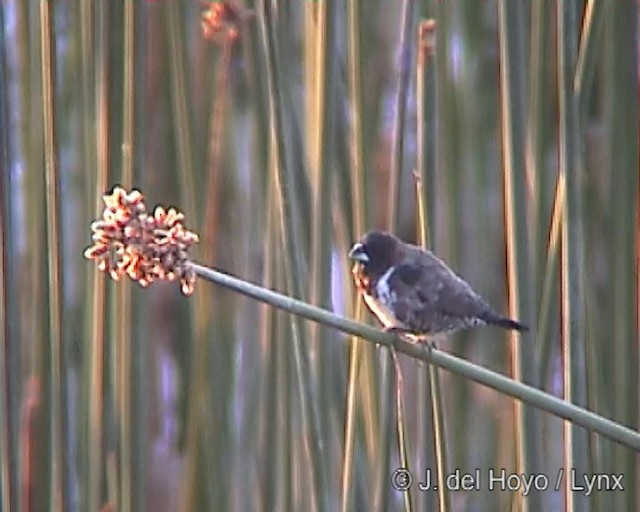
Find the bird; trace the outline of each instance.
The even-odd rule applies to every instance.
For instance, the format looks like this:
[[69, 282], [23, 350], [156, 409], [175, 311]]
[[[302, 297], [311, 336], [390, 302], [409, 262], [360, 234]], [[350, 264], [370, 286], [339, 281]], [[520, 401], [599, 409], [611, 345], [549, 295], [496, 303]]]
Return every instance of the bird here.
[[434, 340], [461, 330], [477, 326], [492, 325], [511, 330], [525, 331], [529, 328], [524, 324], [499, 314], [466, 282], [431, 252], [418, 246], [406, 243], [390, 233], [382, 231], [370, 231], [363, 236], [361, 240], [353, 245], [347, 256], [354, 262], [352, 273], [357, 288], [364, 298], [366, 305], [379, 320], [386, 331], [408, 336], [414, 341]]

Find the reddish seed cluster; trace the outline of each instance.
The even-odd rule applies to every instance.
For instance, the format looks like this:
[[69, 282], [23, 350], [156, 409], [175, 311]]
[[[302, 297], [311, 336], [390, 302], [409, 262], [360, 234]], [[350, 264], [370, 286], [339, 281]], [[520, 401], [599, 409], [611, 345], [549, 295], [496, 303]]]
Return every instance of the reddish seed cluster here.
[[240, 35], [241, 24], [253, 15], [252, 11], [243, 7], [242, 5], [234, 1], [217, 1], [210, 4], [209, 8], [202, 14], [201, 26], [203, 35], [205, 39], [219, 43], [236, 41]]
[[183, 294], [188, 295], [192, 293], [196, 277], [194, 272], [188, 268], [188, 250], [193, 244], [198, 242], [198, 236], [184, 227], [182, 223], [184, 215], [173, 208], [166, 210], [158, 206], [152, 214], [147, 213], [142, 194], [137, 189], [128, 193], [120, 187], [115, 187], [111, 194], [103, 196], [105, 207], [102, 218], [92, 223], [93, 240], [94, 244], [85, 251], [84, 256], [88, 259], [96, 260], [101, 271], [108, 272], [114, 280], [119, 280], [125, 274], [145, 288], [157, 280], [179, 280]]
[[433, 56], [435, 52], [436, 42], [436, 22], [432, 19], [428, 19], [420, 23], [419, 30], [419, 46], [421, 51], [420, 58]]

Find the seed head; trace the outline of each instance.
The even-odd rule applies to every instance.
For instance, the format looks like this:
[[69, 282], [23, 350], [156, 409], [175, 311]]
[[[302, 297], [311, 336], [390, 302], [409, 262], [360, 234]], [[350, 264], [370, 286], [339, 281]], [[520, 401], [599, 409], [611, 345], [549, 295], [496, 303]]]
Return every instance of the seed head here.
[[105, 206], [102, 217], [91, 224], [93, 245], [85, 250], [84, 257], [96, 261], [100, 270], [108, 273], [116, 281], [126, 275], [144, 288], [158, 280], [179, 281], [183, 295], [190, 295], [193, 291], [196, 278], [195, 273], [189, 269], [188, 251], [192, 245], [198, 242], [198, 236], [183, 226], [184, 215], [173, 208], [165, 209], [158, 205], [152, 214], [147, 213], [143, 195], [135, 189], [128, 193], [123, 188], [116, 186], [111, 194], [103, 196]]
[[211, 3], [201, 16], [201, 27], [204, 38], [220, 44], [226, 42], [233, 42], [238, 40], [240, 36], [242, 25], [253, 16], [253, 11], [244, 7], [241, 3], [231, 0], [225, 1], [216, 1]]

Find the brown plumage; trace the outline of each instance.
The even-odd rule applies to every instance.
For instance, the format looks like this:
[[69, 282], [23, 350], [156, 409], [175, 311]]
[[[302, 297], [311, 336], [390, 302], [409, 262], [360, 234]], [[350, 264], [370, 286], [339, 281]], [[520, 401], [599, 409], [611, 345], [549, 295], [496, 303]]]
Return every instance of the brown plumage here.
[[391, 234], [379, 231], [371, 231], [352, 247], [348, 257], [355, 262], [352, 273], [357, 287], [363, 295], [368, 306], [388, 330], [403, 332], [420, 337], [432, 337], [479, 325], [492, 324], [506, 329], [527, 330], [527, 326], [496, 313], [486, 301], [432, 253], [414, 245], [406, 244]]

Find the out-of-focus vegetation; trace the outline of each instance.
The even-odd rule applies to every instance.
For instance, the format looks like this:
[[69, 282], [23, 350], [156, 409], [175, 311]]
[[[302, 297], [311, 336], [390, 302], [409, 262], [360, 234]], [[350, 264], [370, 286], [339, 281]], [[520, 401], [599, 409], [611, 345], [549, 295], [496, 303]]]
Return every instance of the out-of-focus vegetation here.
[[[200, 238], [194, 260], [365, 322], [371, 318], [354, 294], [346, 254], [350, 245], [368, 229], [393, 228], [402, 238], [428, 245], [496, 306], [533, 327], [519, 339], [487, 327], [440, 342], [439, 348], [542, 389], [638, 430], [638, 4], [632, 1], [588, 0], [584, 2], [309, 0], [234, 3], [171, 1], [6, 1], [0, 3], [0, 505], [1, 510], [433, 510], [637, 510], [637, 453], [487, 388], [400, 355], [402, 408], [398, 407], [396, 370], [387, 351], [200, 281], [189, 299], [173, 284], [156, 283], [144, 291], [133, 283], [109, 281], [81, 256], [91, 242], [89, 225], [102, 212], [102, 195], [116, 185], [142, 189], [149, 204], [177, 205]], [[419, 492], [426, 470], [471, 473], [480, 470], [479, 491]], [[536, 493], [489, 490], [489, 470], [547, 476], [550, 489]], [[580, 475], [623, 474], [624, 492], [570, 492], [570, 469]], [[393, 490], [391, 474], [401, 465], [407, 465], [416, 479], [409, 494]]]

